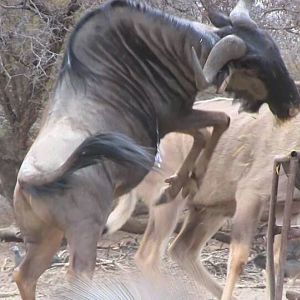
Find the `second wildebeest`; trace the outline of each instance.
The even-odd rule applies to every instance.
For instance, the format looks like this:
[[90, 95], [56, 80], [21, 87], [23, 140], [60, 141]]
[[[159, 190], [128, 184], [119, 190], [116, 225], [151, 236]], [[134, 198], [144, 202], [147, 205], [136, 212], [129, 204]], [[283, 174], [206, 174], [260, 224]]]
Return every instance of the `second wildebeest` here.
[[[229, 118], [222, 112], [196, 111], [192, 108], [197, 92], [212, 84], [221, 89], [233, 92], [241, 103], [241, 110], [257, 111], [263, 102], [267, 102], [272, 112], [279, 118], [285, 120], [298, 113], [300, 99], [295, 86], [289, 75], [275, 43], [267, 33], [259, 29], [249, 16], [248, 9], [252, 1], [240, 1], [226, 21], [226, 27], [213, 30], [206, 30], [198, 23], [176, 18], [133, 1], [112, 0], [86, 15], [78, 24], [69, 39], [55, 92], [45, 112], [43, 124], [38, 136], [28, 153], [20, 169], [14, 196], [15, 214], [26, 244], [26, 256], [14, 274], [22, 298], [28, 300], [34, 299], [37, 280], [47, 267], [65, 234], [70, 247], [70, 271], [80, 275], [91, 276], [95, 265], [97, 239], [102, 231], [111, 208], [112, 199], [132, 189], [146, 174], [155, 157], [155, 150], [148, 155], [136, 145], [156, 149], [160, 138], [170, 131], [193, 133], [196, 128], [215, 126], [216, 138], [227, 128]], [[212, 138], [210, 144], [214, 146], [217, 139]], [[218, 20], [215, 14], [214, 19], [217, 26]], [[206, 146], [206, 155], [211, 148]]]

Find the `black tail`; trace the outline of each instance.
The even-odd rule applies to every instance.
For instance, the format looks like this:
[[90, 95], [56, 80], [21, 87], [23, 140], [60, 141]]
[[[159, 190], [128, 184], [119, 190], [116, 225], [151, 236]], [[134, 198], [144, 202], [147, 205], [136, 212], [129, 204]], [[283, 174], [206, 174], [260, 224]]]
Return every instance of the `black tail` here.
[[154, 161], [154, 155], [150, 153], [150, 149], [137, 145], [133, 140], [126, 136], [118, 133], [107, 133], [105, 134], [100, 134], [89, 137], [75, 150], [62, 166], [55, 170], [50, 172], [36, 175], [24, 176], [18, 179], [20, 185], [32, 192], [45, 192], [61, 190], [67, 187], [67, 179], [69, 175], [80, 169], [99, 163], [105, 159], [109, 159], [122, 165], [133, 165], [148, 171], [151, 169]]
[[131, 139], [123, 134], [113, 133], [106, 133], [93, 136], [86, 139], [75, 151], [70, 158], [72, 162], [68, 171], [68, 173], [72, 173], [82, 168], [99, 163], [101, 161], [106, 158], [123, 165], [134, 165], [147, 170], [151, 170], [154, 159], [147, 148], [138, 145]]

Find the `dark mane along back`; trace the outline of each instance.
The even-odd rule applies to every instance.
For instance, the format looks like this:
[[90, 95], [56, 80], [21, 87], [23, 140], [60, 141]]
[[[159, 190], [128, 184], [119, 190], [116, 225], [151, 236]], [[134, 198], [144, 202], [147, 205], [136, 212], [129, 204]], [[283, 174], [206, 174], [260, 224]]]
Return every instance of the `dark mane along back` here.
[[[106, 3], [82, 18], [71, 35], [66, 51], [60, 75], [59, 82], [72, 82], [68, 87], [86, 95], [90, 99], [103, 103], [120, 110], [127, 114], [133, 114], [148, 131], [156, 127], [157, 119], [157, 112], [164, 113], [164, 107], [172, 102], [173, 107], [177, 110], [184, 106], [188, 98], [192, 103], [197, 92], [191, 67], [190, 56], [191, 46], [201, 47], [205, 56], [216, 40], [215, 36], [199, 29], [191, 22], [167, 15], [144, 4], [133, 1], [112, 0]], [[149, 134], [155, 137], [156, 133], [153, 132]], [[199, 42], [201, 38], [201, 46]]]
[[[80, 79], [97, 76], [97, 72], [88, 66], [76, 52], [76, 47], [84, 40], [89, 43], [81, 45], [85, 48], [89, 46], [94, 50], [98, 50], [96, 44], [104, 42], [105, 40], [91, 39], [95, 37], [109, 38], [113, 31], [118, 31], [123, 29], [127, 34], [126, 39], [130, 39], [132, 35], [137, 33], [125, 30], [133, 29], [135, 21], [142, 23], [151, 30], [151, 26], [156, 25], [155, 30], [152, 34], [160, 35], [157, 30], [161, 26], [166, 27], [162, 30], [172, 31], [176, 30], [177, 35], [185, 35], [188, 31], [191, 36], [199, 41], [199, 33], [192, 22], [166, 14], [143, 3], [127, 0], [113, 0], [107, 2], [84, 16], [77, 24], [70, 37], [64, 57], [63, 63], [61, 68], [60, 77], [62, 79], [66, 73], [72, 76], [80, 78]], [[89, 25], [91, 30], [98, 28], [104, 31], [95, 34], [86, 30]], [[113, 40], [108, 43], [105, 41], [105, 46], [114, 46]], [[200, 33], [205, 37], [208, 34], [204, 31]], [[208, 36], [208, 42], [214, 43], [214, 41], [209, 41], [212, 36]], [[143, 32], [147, 35], [149, 32]], [[180, 45], [172, 45], [175, 46], [180, 47]], [[96, 53], [100, 56], [102, 53]], [[88, 55], [92, 55], [91, 51]], [[177, 37], [173, 36], [174, 40]]]

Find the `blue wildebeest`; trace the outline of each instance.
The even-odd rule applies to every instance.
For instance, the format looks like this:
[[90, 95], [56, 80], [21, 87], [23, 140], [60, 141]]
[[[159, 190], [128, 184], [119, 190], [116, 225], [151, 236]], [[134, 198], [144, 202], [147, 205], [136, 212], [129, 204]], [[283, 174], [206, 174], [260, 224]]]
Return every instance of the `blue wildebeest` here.
[[[289, 123], [281, 126], [272, 122], [272, 117], [265, 106], [260, 114], [254, 117], [246, 114], [238, 114], [238, 110], [228, 101], [199, 102], [193, 107], [199, 109], [208, 109], [212, 111], [220, 109], [231, 117], [231, 126], [222, 136], [213, 154], [200, 188], [196, 193], [193, 199], [188, 198], [182, 201], [180, 194], [174, 201], [158, 206], [154, 205], [159, 194], [159, 189], [163, 187], [162, 180], [155, 180], [159, 174], [152, 173], [136, 188], [135, 193], [141, 197], [148, 205], [150, 209], [150, 215], [146, 231], [136, 256], [137, 261], [142, 270], [158, 277], [157, 270], [161, 254], [165, 251], [170, 236], [173, 232], [182, 208], [186, 202], [189, 209], [189, 213], [180, 232], [170, 247], [170, 253], [173, 259], [213, 293], [218, 299], [227, 300], [232, 299], [233, 289], [247, 261], [252, 240], [259, 221], [263, 213], [268, 207], [271, 189], [273, 160], [275, 156], [288, 154], [291, 150], [300, 148], [300, 138], [296, 129], [300, 123], [299, 115]], [[224, 223], [227, 219], [233, 217], [227, 279], [224, 290], [219, 285], [209, 274], [198, 260], [202, 249], [206, 243]], [[179, 167], [191, 144], [190, 137], [173, 134], [162, 141], [162, 153], [166, 153], [165, 161], [161, 164], [165, 175], [169, 176]], [[277, 221], [280, 225], [283, 210], [282, 205], [285, 199], [286, 185], [286, 177], [281, 170], [278, 193]], [[293, 211], [292, 224], [299, 224], [300, 172], [297, 176], [294, 198]], [[127, 210], [132, 211], [133, 207], [123, 197], [120, 203], [111, 214], [116, 213], [120, 207], [125, 215], [130, 215]], [[111, 232], [117, 229], [109, 218], [107, 231]], [[197, 172], [197, 162], [194, 171]]]
[[227, 128], [229, 119], [224, 113], [218, 112], [197, 111], [192, 109], [197, 92], [212, 84], [218, 88], [232, 92], [241, 102], [241, 110], [257, 111], [263, 102], [267, 102], [274, 115], [283, 120], [295, 116], [299, 109], [300, 98], [284, 64], [278, 49], [271, 37], [265, 32], [259, 29], [249, 16], [248, 10], [252, 1], [239, 1], [229, 17], [213, 14], [212, 21], [221, 28], [206, 30], [198, 23], [176, 18], [133, 1], [114, 0], [87, 14], [77, 25], [70, 37], [53, 98], [48, 104], [40, 133], [28, 153], [19, 171], [14, 197], [15, 214], [26, 244], [26, 255], [19, 267], [13, 274], [23, 299], [34, 300], [37, 280], [47, 267], [65, 234], [70, 248], [70, 270], [76, 274], [91, 276], [95, 265], [97, 239], [102, 231], [111, 208], [112, 199], [128, 191], [141, 181], [148, 171], [149, 160], [153, 165], [155, 154], [153, 150], [149, 155], [136, 145], [155, 149], [161, 137], [172, 131], [185, 132], [195, 136], [195, 129], [210, 126], [216, 128], [203, 153], [203, 163], [207, 163], [210, 153], [222, 132]]

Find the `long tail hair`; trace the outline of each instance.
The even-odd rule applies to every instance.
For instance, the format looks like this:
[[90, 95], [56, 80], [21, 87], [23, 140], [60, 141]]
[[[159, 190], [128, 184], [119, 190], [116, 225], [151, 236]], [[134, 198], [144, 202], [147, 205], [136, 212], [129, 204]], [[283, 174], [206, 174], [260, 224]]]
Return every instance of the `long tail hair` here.
[[60, 167], [53, 171], [39, 174], [21, 176], [18, 180], [21, 187], [31, 192], [40, 193], [47, 193], [66, 188], [69, 175], [80, 169], [97, 164], [106, 159], [111, 160], [122, 165], [132, 165], [149, 171], [152, 167], [154, 160], [154, 153], [150, 154], [150, 149], [147, 149], [138, 145], [128, 137], [122, 134], [116, 133], [106, 133], [104, 134], [100, 134], [89, 137], [84, 141], [78, 147]]

